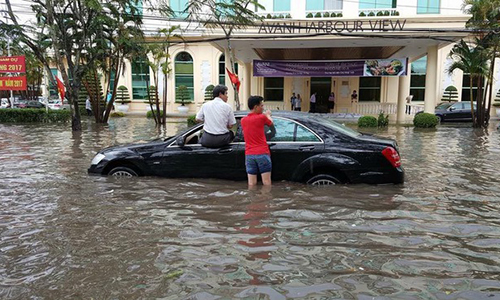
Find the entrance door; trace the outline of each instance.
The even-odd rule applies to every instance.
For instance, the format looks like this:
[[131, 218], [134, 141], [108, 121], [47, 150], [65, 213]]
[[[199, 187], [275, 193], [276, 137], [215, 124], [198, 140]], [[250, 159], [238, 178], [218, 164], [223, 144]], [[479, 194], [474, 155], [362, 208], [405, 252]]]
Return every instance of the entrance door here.
[[325, 113], [329, 112], [328, 107], [328, 98], [331, 92], [331, 77], [311, 77], [311, 88], [309, 96], [316, 92], [317, 92], [316, 99], [316, 112]]

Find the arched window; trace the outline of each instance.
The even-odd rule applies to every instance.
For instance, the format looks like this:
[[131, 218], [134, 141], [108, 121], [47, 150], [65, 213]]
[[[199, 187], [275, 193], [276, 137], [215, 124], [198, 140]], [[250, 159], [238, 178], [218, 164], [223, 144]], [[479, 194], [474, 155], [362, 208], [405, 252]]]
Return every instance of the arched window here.
[[189, 101], [193, 101], [194, 97], [194, 86], [193, 65], [193, 61], [192, 57], [189, 53], [185, 52], [181, 52], [175, 56], [175, 81], [176, 93], [178, 87], [183, 85], [187, 87], [190, 97]]
[[[225, 85], [225, 72], [226, 74], [225, 65], [225, 56], [223, 53], [220, 57], [219, 62], [219, 84], [221, 84]], [[235, 73], [238, 74], [238, 65], [236, 62], [235, 67]], [[229, 68], [228, 68], [229, 70], [231, 69]]]

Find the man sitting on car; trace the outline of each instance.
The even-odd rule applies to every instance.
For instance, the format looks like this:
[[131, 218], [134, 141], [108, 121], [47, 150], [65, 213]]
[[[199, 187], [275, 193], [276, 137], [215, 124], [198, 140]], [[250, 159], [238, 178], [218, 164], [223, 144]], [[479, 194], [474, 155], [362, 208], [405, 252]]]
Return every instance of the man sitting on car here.
[[202, 105], [202, 106], [196, 117], [196, 122], [204, 122], [203, 128], [204, 132], [200, 142], [202, 146], [210, 148], [218, 148], [229, 144], [234, 139], [234, 133], [230, 130], [236, 123], [233, 110], [229, 104], [227, 104], [228, 97], [227, 93], [228, 89], [225, 85], [217, 85], [213, 90], [214, 99]]

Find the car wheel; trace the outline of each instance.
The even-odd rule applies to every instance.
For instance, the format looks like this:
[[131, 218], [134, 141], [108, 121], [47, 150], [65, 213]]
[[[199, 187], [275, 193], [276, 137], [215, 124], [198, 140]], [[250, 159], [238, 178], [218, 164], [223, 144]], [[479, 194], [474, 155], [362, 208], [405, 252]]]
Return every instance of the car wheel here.
[[341, 182], [336, 177], [329, 175], [323, 174], [319, 174], [321, 175], [316, 175], [310, 178], [307, 182], [307, 184], [315, 186], [327, 186], [339, 184]]
[[107, 174], [111, 176], [124, 177], [129, 177], [138, 176], [138, 174], [133, 170], [127, 167], [118, 167], [114, 168]]

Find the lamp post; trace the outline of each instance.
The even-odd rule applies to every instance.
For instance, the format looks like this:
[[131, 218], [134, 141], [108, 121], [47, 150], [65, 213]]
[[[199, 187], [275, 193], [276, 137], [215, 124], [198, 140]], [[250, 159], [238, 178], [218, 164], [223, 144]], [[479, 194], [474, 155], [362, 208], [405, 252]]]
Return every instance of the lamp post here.
[[[14, 106], [13, 91], [11, 88], [10, 93], [10, 98], [9, 100], [11, 109], [12, 108], [14, 108]], [[11, 41], [10, 36], [7, 36], [7, 48], [8, 52], [7, 54], [10, 58], [11, 53], [10, 52], [10, 43]]]

